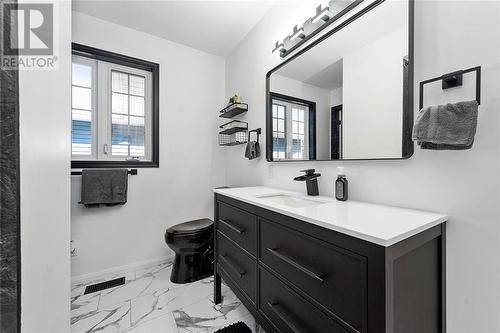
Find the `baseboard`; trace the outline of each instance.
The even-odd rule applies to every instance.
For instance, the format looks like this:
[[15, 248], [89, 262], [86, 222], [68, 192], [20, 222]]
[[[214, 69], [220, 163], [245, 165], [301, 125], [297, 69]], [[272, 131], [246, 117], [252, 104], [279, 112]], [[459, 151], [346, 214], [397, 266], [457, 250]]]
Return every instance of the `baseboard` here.
[[80, 275], [76, 276], [72, 276], [71, 281], [72, 284], [82, 283], [93, 280], [101, 276], [110, 274], [124, 272], [139, 269], [170, 260], [173, 260], [174, 256], [172, 253], [172, 255], [136, 262], [130, 264], [119, 266], [112, 267], [107, 269], [95, 272]]

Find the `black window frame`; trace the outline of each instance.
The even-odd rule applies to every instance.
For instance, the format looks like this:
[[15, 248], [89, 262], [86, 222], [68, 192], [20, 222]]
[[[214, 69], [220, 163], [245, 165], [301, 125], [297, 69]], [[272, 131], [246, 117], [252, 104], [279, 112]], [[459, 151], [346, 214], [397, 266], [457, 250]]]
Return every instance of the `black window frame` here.
[[71, 160], [71, 169], [94, 168], [159, 168], [159, 64], [152, 62], [108, 51], [76, 43], [72, 43], [72, 55], [77, 55], [89, 58], [147, 71], [152, 73], [152, 115], [151, 119], [152, 149], [151, 161], [116, 161], [94, 160]]
[[[271, 139], [271, 150], [268, 147], [268, 152], [267, 161], [307, 161], [316, 159], [316, 104], [315, 102], [271, 91], [268, 95], [269, 97], [269, 102], [268, 109], [271, 109], [273, 104], [273, 100], [276, 100], [294, 104], [299, 104], [306, 105], [309, 109], [308, 136], [309, 144], [308, 142], [309, 150], [309, 159], [279, 159], [277, 160], [273, 159], [272, 152], [273, 147]], [[266, 122], [272, 123], [272, 111], [267, 113]], [[272, 124], [271, 126], [271, 137], [272, 139]]]

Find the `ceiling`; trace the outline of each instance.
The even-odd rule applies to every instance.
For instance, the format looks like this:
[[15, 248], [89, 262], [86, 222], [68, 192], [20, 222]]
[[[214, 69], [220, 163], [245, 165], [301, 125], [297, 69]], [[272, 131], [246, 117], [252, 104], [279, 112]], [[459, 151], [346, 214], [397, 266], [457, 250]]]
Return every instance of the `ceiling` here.
[[248, 33], [264, 16], [277, 1], [273, 0], [228, 0], [224, 1], [160, 0], [153, 1], [149, 0], [72, 0], [73, 10], [153, 35], [198, 49], [206, 52], [224, 57], [228, 56]]

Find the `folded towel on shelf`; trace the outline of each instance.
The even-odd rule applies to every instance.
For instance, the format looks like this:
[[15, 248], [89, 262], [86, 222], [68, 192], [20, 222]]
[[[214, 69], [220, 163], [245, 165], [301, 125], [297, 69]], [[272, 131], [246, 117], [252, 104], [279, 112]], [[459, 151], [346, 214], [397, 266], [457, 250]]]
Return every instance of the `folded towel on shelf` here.
[[256, 141], [249, 141], [247, 144], [245, 153], [245, 157], [249, 159], [250, 160], [252, 160], [260, 156], [260, 146], [258, 142]]
[[128, 169], [84, 169], [82, 172], [81, 199], [80, 203], [88, 207], [95, 207], [101, 205], [111, 206], [118, 205], [124, 205], [127, 201], [128, 173]]
[[477, 126], [478, 108], [478, 102], [474, 101], [461, 102], [443, 105], [426, 107], [420, 110], [413, 128], [413, 139], [422, 149], [443, 150], [459, 150], [470, 149], [473, 144]]

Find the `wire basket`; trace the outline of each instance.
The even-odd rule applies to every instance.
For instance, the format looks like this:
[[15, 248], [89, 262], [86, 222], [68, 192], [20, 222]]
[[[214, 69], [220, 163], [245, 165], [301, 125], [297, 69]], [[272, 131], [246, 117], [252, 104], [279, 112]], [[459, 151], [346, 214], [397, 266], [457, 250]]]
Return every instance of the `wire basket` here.
[[248, 123], [242, 121], [234, 120], [219, 126], [221, 130], [219, 133], [224, 134], [232, 134], [237, 132], [246, 131], [248, 130]]
[[225, 134], [219, 133], [219, 145], [222, 146], [232, 146], [247, 143], [247, 131], [239, 131], [232, 134]]

